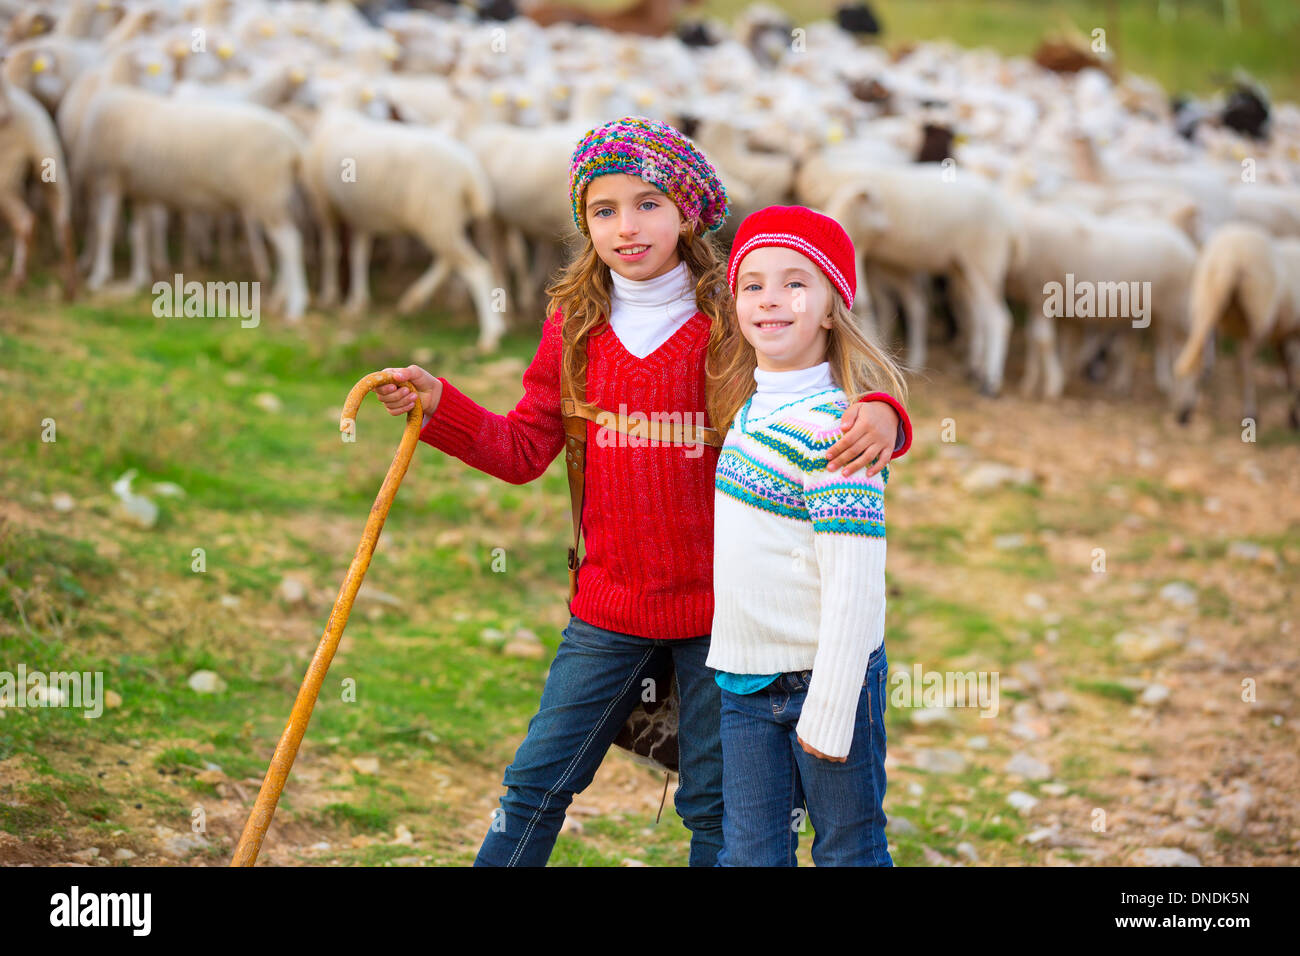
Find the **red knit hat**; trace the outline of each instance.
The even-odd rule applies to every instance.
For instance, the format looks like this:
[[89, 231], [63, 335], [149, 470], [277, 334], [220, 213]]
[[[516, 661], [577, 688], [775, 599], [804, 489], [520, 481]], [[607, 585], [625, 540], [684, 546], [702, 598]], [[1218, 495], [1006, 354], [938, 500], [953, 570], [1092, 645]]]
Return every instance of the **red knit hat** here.
[[832, 218], [802, 206], [786, 206], [772, 205], [748, 215], [741, 224], [733, 241], [728, 267], [728, 282], [734, 296], [738, 269], [745, 256], [755, 249], [767, 246], [784, 246], [799, 252], [818, 265], [844, 300], [846, 307], [851, 308], [856, 290], [856, 253], [851, 239], [842, 227]]

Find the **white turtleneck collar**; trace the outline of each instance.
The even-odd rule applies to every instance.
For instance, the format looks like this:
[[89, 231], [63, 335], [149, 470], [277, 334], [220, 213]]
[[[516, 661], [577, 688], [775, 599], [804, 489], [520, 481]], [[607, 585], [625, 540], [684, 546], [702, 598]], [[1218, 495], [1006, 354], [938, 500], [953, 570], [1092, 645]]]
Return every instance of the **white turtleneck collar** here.
[[695, 282], [686, 262], [680, 261], [675, 268], [658, 277], [644, 280], [628, 279], [611, 269], [612, 287], [610, 325], [624, 347], [633, 355], [643, 358], [655, 351], [698, 311], [695, 295]]
[[756, 389], [750, 407], [747, 419], [752, 420], [766, 415], [776, 408], [810, 394], [834, 387], [829, 361], [803, 369], [779, 371], [768, 371], [755, 367], [754, 374]]

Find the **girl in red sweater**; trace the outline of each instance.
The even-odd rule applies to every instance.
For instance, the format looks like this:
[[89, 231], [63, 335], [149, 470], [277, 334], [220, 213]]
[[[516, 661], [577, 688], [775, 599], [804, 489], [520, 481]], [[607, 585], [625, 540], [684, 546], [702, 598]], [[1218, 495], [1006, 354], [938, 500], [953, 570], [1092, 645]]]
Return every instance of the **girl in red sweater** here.
[[[570, 194], [575, 223], [587, 242], [547, 290], [549, 299], [538, 352], [523, 376], [524, 396], [509, 413], [497, 416], [419, 366], [390, 370], [416, 387], [426, 414], [421, 440], [491, 475], [519, 485], [542, 475], [565, 444], [559, 377], [562, 360], [574, 383], [585, 383], [586, 400], [605, 409], [643, 415], [680, 414], [687, 423], [715, 421], [721, 373], [716, 358], [738, 330], [726, 317], [731, 304], [725, 265], [709, 234], [721, 227], [728, 211], [726, 193], [715, 171], [691, 141], [670, 126], [641, 117], [626, 117], [589, 131], [572, 154]], [[678, 811], [691, 833], [690, 865], [714, 866], [722, 843], [722, 757], [719, 732], [720, 691], [706, 662], [713, 615], [713, 489], [718, 450], [710, 445], [643, 441], [588, 424], [582, 531], [587, 544], [568, 625], [546, 680], [541, 703], [503, 780], [506, 790], [474, 865], [545, 865], [573, 796], [587, 788], [607, 750], [653, 678], [671, 658], [680, 696]], [[901, 405], [885, 393], [870, 393], [849, 407], [831, 467], [880, 469], [910, 446], [910, 424]], [[406, 415], [415, 399], [398, 385], [375, 390], [392, 415]]]

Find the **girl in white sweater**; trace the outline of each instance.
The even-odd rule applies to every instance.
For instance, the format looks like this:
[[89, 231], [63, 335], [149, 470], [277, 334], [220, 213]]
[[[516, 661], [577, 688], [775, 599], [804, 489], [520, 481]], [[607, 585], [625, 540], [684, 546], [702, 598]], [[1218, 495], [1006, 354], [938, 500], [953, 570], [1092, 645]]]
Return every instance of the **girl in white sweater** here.
[[856, 289], [855, 255], [850, 238], [834, 220], [803, 207], [773, 206], [746, 218], [734, 241], [728, 272], [743, 340], [723, 373], [735, 386], [732, 415], [716, 470], [714, 528], [714, 617], [708, 663], [722, 689], [723, 841], [719, 865], [794, 866], [798, 836], [809, 821], [817, 831], [811, 852], [816, 865], [893, 865], [884, 832], [886, 659], [884, 637], [886, 547], [883, 502], [889, 458], [900, 449], [878, 446], [872, 467], [847, 474], [828, 469], [828, 451], [843, 436], [838, 424], [851, 395], [875, 386], [905, 398], [901, 368], [862, 332], [850, 310]]

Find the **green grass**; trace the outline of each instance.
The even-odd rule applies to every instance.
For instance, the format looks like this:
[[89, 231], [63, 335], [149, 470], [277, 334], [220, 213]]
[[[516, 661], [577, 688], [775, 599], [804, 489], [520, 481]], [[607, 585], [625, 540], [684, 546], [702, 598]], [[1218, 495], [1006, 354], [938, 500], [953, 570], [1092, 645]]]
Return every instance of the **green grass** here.
[[[156, 318], [139, 298], [109, 307], [17, 308], [0, 299], [0, 343], [8, 414], [0, 418], [0, 497], [17, 502], [39, 519], [36, 525], [0, 522], [0, 658], [9, 669], [99, 671], [123, 704], [92, 720], [66, 708], [11, 710], [0, 724], [0, 759], [48, 754], [89, 762], [100, 749], [134, 744], [152, 755], [149, 780], [125, 793], [115, 765], [104, 780], [108, 788], [183, 823], [194, 795], [216, 792], [187, 769], [215, 762], [230, 779], [261, 778], [402, 430], [371, 398], [361, 407], [355, 444], [340, 441], [335, 416], [353, 382], [375, 368], [409, 363], [416, 349], [433, 349], [429, 367], [452, 374], [487, 405], [505, 411], [502, 395], [518, 389], [519, 373], [490, 371], [505, 356], [527, 362], [537, 347], [535, 329], [516, 330], [490, 360], [475, 355], [473, 324], [436, 315], [417, 323], [378, 316], [352, 328], [331, 317], [310, 334], [269, 319], [256, 330], [214, 320]], [[529, 487], [504, 486], [422, 446], [404, 482], [366, 579], [367, 586], [399, 597], [400, 608], [358, 601], [314, 712], [303, 750], [324, 757], [378, 756], [384, 766], [409, 758], [460, 772], [499, 775], [536, 706], [563, 612], [566, 486], [561, 463]], [[55, 810], [72, 808], [91, 820], [108, 806], [101, 793], [82, 800], [68, 784], [49, 784], [0, 809], [0, 826], [25, 835], [61, 826]], [[332, 820], [334, 827], [427, 809], [428, 802], [386, 782], [349, 788]], [[130, 467], [139, 470], [134, 488], [160, 505], [160, 520], [147, 531], [121, 520], [109, 485]], [[486, 627], [533, 629], [549, 649], [542, 660], [511, 658], [478, 637]], [[326, 598], [288, 606], [276, 590], [286, 572], [305, 573]], [[216, 670], [228, 686], [219, 694], [196, 694], [185, 682], [198, 669]], [[49, 497], [64, 491], [76, 502], [66, 516], [53, 511]], [[264, 391], [280, 398], [281, 411], [268, 413], [252, 400]], [[180, 484], [184, 497], [166, 497], [152, 490], [162, 480]], [[507, 551], [506, 573], [491, 569], [496, 548]], [[44, 419], [56, 422], [55, 442], [40, 441]], [[449, 530], [462, 533], [459, 544], [432, 543]], [[355, 682], [355, 701], [344, 700], [343, 679]], [[280, 808], [293, 807], [292, 776]]]
[[[876, 0], [872, 4], [884, 27], [882, 42], [887, 46], [912, 41], [946, 38], [966, 47], [988, 47], [1006, 56], [1030, 56], [1044, 35], [1070, 25], [1090, 39], [1095, 28], [1105, 29], [1107, 42], [1125, 69], [1157, 78], [1169, 92], [1187, 91], [1202, 95], [1213, 91], [1235, 68], [1244, 67], [1268, 86], [1273, 98], [1300, 101], [1300, 74], [1295, 69], [1294, 51], [1300, 44], [1300, 7], [1288, 0], [1239, 0], [1242, 28], [1233, 31], [1225, 24], [1222, 0], [1175, 0], [1167, 5], [1178, 13], [1173, 23], [1161, 20], [1156, 0], [982, 0]], [[829, 17], [834, 6], [812, 0], [777, 0], [776, 5], [790, 13], [797, 24]], [[698, 11], [731, 20], [749, 4], [747, 0], [707, 0]], [[618, 0], [589, 0], [592, 6], [620, 6]]]

